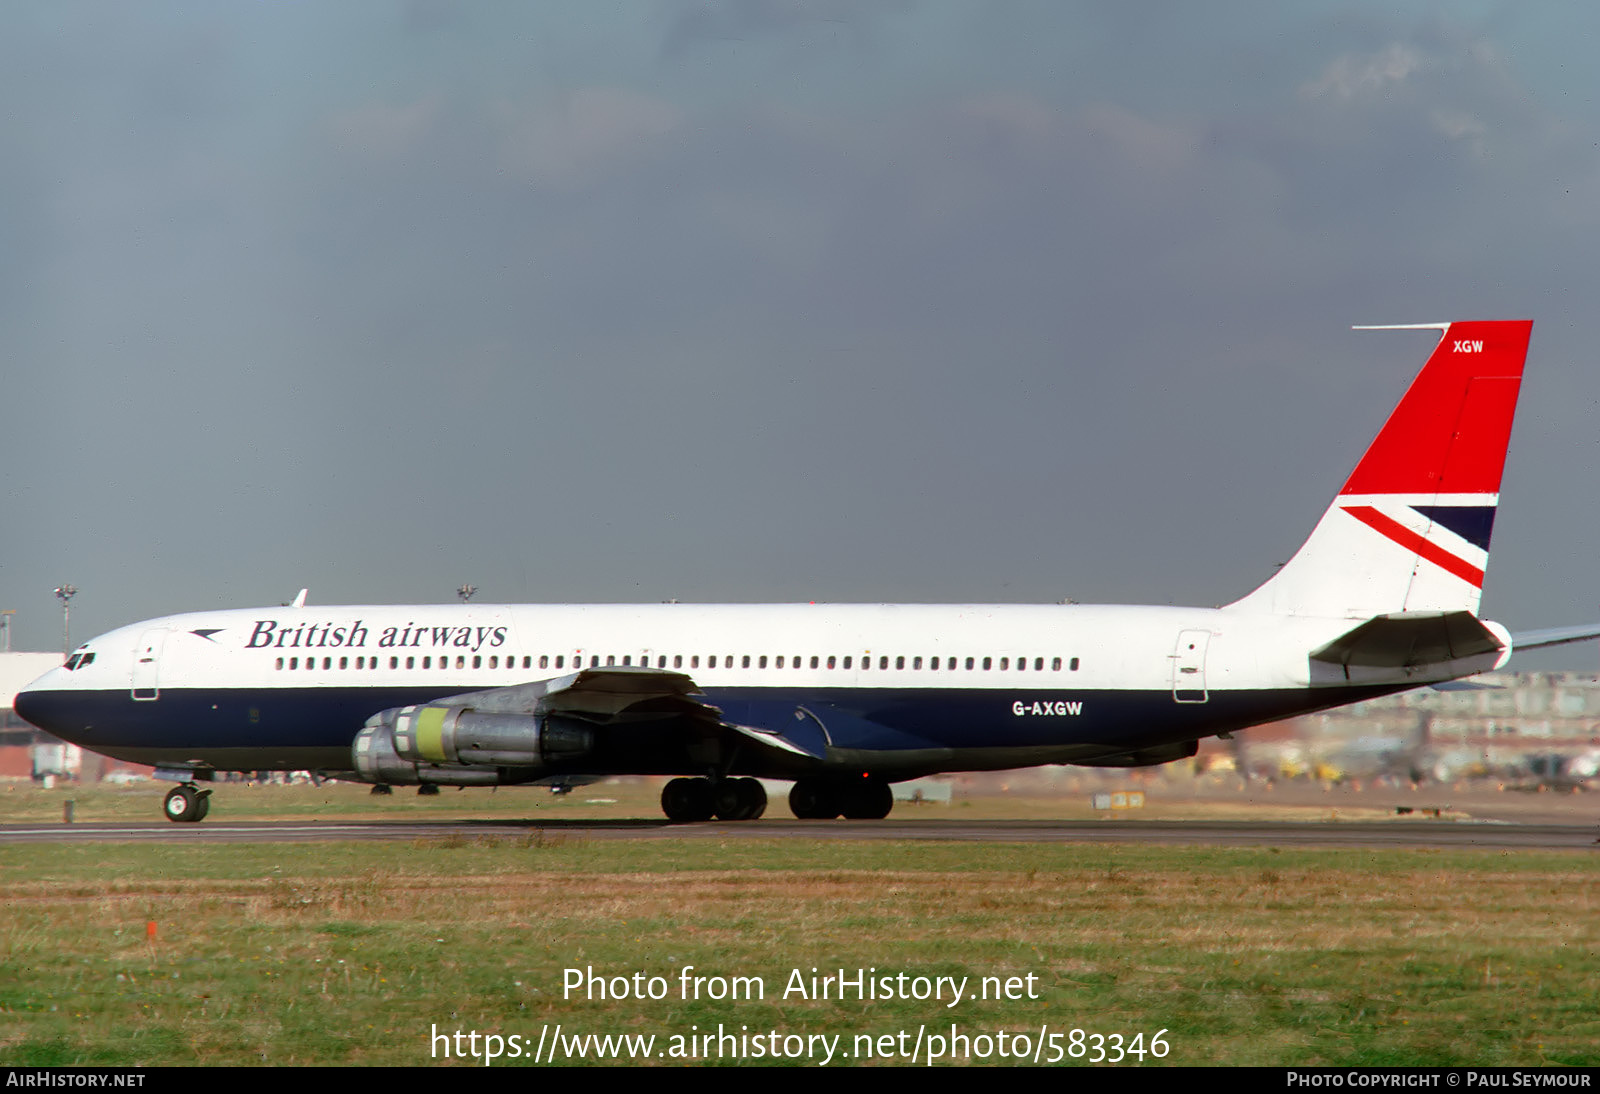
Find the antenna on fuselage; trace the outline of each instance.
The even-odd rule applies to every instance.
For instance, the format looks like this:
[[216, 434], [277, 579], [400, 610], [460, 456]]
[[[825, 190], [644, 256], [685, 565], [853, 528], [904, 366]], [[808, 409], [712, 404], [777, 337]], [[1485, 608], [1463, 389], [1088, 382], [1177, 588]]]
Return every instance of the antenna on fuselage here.
[[305, 606], [308, 593], [308, 588], [302, 588], [298, 593], [289, 606], [296, 608], [301, 608]]

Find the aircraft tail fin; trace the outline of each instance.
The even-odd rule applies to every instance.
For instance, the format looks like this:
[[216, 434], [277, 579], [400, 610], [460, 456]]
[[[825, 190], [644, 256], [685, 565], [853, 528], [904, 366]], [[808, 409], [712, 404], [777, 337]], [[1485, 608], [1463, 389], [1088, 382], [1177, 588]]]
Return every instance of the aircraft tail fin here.
[[1478, 612], [1502, 473], [1532, 325], [1531, 321], [1493, 321], [1360, 329], [1435, 329], [1442, 335], [1436, 348], [1304, 545], [1276, 575], [1231, 607], [1284, 614], [1361, 618], [1396, 612]]

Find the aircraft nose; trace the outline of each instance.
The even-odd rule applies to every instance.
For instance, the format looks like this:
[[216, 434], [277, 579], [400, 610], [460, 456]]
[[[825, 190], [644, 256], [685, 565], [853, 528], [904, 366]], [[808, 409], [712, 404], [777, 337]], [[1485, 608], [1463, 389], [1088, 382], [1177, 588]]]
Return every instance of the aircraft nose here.
[[38, 728], [54, 732], [59, 722], [57, 715], [60, 709], [59, 698], [50, 692], [38, 687], [31, 687], [18, 693], [13, 700], [13, 710], [20, 717]]

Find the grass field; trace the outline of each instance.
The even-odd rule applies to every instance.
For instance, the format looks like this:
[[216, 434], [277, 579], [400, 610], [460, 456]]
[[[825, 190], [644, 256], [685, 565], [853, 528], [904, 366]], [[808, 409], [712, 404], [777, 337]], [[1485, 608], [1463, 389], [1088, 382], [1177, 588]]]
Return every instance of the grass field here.
[[[0, 848], [0, 1063], [16, 1065], [253, 1063], [416, 1064], [435, 1062], [433, 1029], [538, 1039], [541, 1033], [657, 1035], [650, 1062], [672, 1064], [670, 1037], [717, 1031], [840, 1036], [834, 1063], [860, 1063], [857, 1035], [948, 1034], [953, 1023], [967, 1036], [1011, 1034], [1087, 1033], [1164, 1035], [1168, 1064], [1600, 1064], [1600, 858], [1588, 855], [912, 843], [776, 840], [587, 840], [536, 833], [510, 840], [454, 838], [395, 844], [233, 845], [31, 845]], [[1036, 999], [942, 1001], [782, 998], [792, 970], [926, 976], [1034, 978]], [[562, 998], [566, 968], [662, 977], [662, 1000]], [[683, 967], [698, 975], [760, 977], [764, 999], [682, 999]], [[584, 810], [582, 792], [540, 808]], [[447, 794], [412, 807], [444, 810]], [[230, 816], [250, 799], [230, 794]]]

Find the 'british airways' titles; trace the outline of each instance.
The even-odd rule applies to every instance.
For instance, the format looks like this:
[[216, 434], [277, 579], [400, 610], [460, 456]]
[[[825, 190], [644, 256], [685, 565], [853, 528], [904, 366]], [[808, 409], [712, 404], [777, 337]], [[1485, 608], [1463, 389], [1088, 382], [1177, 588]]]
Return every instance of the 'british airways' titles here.
[[[281, 624], [276, 620], [257, 620], [246, 648], [302, 649], [307, 648], [367, 648], [372, 634], [360, 619], [349, 623], [324, 622]], [[408, 623], [403, 626], [389, 626], [382, 630], [375, 644], [377, 648], [427, 648], [454, 647], [476, 652], [485, 647], [496, 648], [505, 643], [507, 627], [501, 626], [431, 626]]]

